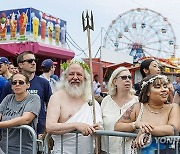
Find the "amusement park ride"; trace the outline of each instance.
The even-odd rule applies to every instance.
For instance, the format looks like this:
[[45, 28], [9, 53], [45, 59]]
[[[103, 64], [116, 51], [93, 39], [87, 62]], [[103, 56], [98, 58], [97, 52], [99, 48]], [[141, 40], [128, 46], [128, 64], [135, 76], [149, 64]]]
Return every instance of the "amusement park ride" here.
[[[139, 64], [142, 60], [150, 57], [159, 60], [163, 67], [162, 72], [169, 74], [180, 73], [180, 68], [176, 67], [170, 60], [176, 57], [176, 38], [172, 27], [170, 23], [167, 18], [156, 12], [146, 8], [136, 8], [138, 9], [133, 9], [121, 14], [114, 20], [112, 22], [109, 26], [104, 38], [103, 47], [110, 51], [122, 53], [133, 57], [133, 61], [131, 66], [125, 62], [125, 63], [106, 66], [103, 67], [103, 73], [99, 71], [99, 75], [103, 74], [102, 78], [106, 78], [107, 68], [111, 72], [117, 67], [125, 65], [129, 65], [129, 69], [133, 72], [130, 72], [135, 75], [136, 79], [135, 71], [139, 70]], [[101, 82], [102, 80], [100, 76]]]
[[134, 63], [138, 62], [138, 59], [143, 57], [150, 56], [156, 57], [159, 58], [168, 58], [173, 57], [175, 56], [176, 42], [176, 38], [174, 32], [170, 23], [169, 23], [167, 18], [162, 16], [161, 14], [146, 8], [136, 8], [138, 9], [133, 9], [124, 13], [120, 15], [110, 24], [106, 34], [104, 38], [104, 47], [108, 49], [117, 51], [118, 52], [128, 53], [131, 56], [133, 56], [133, 61]]

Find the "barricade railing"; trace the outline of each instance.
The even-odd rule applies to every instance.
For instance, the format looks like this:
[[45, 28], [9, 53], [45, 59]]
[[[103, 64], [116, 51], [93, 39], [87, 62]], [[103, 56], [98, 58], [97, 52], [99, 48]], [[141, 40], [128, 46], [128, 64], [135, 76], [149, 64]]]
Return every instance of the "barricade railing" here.
[[[118, 137], [122, 137], [122, 154], [126, 154], [125, 152], [125, 148], [126, 138], [134, 138], [138, 135], [134, 133], [121, 132], [113, 131], [101, 130], [97, 130], [91, 138], [91, 142], [89, 146], [90, 146], [91, 154], [94, 154], [94, 136], [105, 136], [107, 137], [106, 144], [106, 152], [109, 153], [109, 137], [111, 136]], [[180, 136], [165, 136], [161, 137], [152, 137], [156, 140], [157, 146], [158, 144], [157, 154], [160, 154], [160, 144], [163, 143], [167, 143], [171, 144], [171, 149], [169, 150], [173, 150], [173, 154], [179, 154], [178, 147], [178, 145], [180, 141]], [[50, 150], [48, 144], [49, 140], [51, 136], [48, 134], [47, 134], [44, 141], [44, 146], [43, 148], [44, 154], [50, 154]], [[76, 133], [76, 149], [75, 154], [78, 154], [78, 133], [81, 133], [79, 132], [75, 131], [70, 133]], [[63, 154], [63, 135], [61, 135], [61, 154]], [[138, 149], [137, 153], [140, 154], [141, 154], [141, 149]]]
[[[35, 131], [31, 126], [25, 125], [20, 125], [22, 126], [12, 127], [14, 129], [19, 129], [20, 134], [18, 135], [20, 135], [19, 154], [22, 154], [22, 144], [23, 130], [25, 130], [29, 131], [30, 135], [31, 133], [32, 141], [32, 154], [37, 154], [37, 135]], [[6, 150], [5, 154], [8, 154], [8, 147], [9, 143], [8, 141], [9, 135], [8, 131], [9, 132], [8, 130], [12, 128], [6, 128], [7, 135], [6, 146]]]
[[[109, 152], [109, 136], [122, 137], [123, 137], [123, 141], [124, 139], [122, 146], [125, 147], [125, 138], [128, 137], [133, 138], [137, 136], [137, 134], [133, 133], [118, 132], [114, 131], [99, 130], [95, 132], [93, 136], [91, 136], [91, 141], [89, 147], [90, 145], [90, 153], [93, 154], [94, 154], [94, 137], [97, 136], [106, 136], [108, 137], [106, 145], [108, 146], [106, 146], [107, 148], [107, 152]], [[44, 149], [43, 147], [44, 154], [50, 154], [49, 144], [49, 140], [51, 136], [48, 134], [47, 134], [44, 140]], [[76, 135], [76, 147], [75, 154], [78, 154], [78, 134], [81, 133], [77, 131], [74, 131], [70, 133], [75, 133]], [[61, 135], [61, 154], [63, 154], [63, 135]], [[125, 150], [124, 149], [122, 154], [125, 154]]]

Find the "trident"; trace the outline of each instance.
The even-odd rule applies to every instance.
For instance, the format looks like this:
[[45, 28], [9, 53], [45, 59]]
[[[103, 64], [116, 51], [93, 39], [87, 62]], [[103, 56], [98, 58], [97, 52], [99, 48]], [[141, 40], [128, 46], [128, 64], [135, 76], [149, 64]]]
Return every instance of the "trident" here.
[[[93, 82], [93, 76], [92, 61], [91, 49], [90, 36], [90, 29], [94, 31], [93, 15], [91, 10], [91, 16], [88, 15], [88, 11], [86, 12], [86, 16], [84, 19], [84, 12], [83, 10], [82, 16], [83, 32], [87, 30], [88, 41], [89, 55], [89, 61], [90, 69], [91, 85], [92, 98], [93, 112], [93, 122], [95, 125], [96, 121], [95, 108], [94, 97]], [[86, 21], [86, 23], [84, 22]], [[85, 19], [86, 17], [86, 20]]]
[[[89, 55], [89, 61], [90, 69], [91, 85], [92, 100], [93, 110], [93, 122], [95, 125], [96, 121], [95, 106], [94, 92], [93, 87], [93, 76], [92, 61], [91, 49], [90, 34], [90, 29], [94, 31], [93, 15], [91, 10], [91, 14], [89, 17], [88, 12], [87, 10], [85, 18], [84, 16], [84, 12], [83, 10], [82, 16], [83, 32], [87, 30], [88, 41]], [[95, 145], [96, 143], [95, 149], [95, 153], [98, 154], [98, 140], [96, 136], [95, 141]], [[86, 24], [85, 22], [86, 20]]]

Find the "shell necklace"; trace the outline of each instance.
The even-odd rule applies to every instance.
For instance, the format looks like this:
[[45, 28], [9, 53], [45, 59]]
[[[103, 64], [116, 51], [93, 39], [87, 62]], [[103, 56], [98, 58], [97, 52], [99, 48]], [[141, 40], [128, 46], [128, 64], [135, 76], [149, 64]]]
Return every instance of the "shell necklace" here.
[[158, 109], [161, 111], [153, 111], [150, 109], [149, 102], [146, 106], [149, 111], [154, 114], [160, 114], [162, 110], [164, 107], [163, 105], [161, 108]]

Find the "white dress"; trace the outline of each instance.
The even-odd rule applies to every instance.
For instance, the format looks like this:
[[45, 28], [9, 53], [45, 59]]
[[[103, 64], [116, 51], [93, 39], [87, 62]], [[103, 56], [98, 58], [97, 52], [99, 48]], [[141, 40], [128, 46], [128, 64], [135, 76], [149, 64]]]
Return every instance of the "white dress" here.
[[[129, 107], [130, 107], [134, 104], [138, 102], [139, 102], [137, 97], [134, 98], [127, 103], [125, 104], [121, 107], [118, 106], [111, 97], [110, 94], [103, 99], [101, 106], [102, 113], [103, 123], [104, 130], [108, 130], [113, 131], [114, 129], [114, 124], [119, 120]], [[121, 148], [122, 138], [118, 137], [110, 137], [109, 140], [109, 150], [110, 154], [117, 154], [121, 153]], [[107, 137], [103, 136], [101, 141], [102, 146], [102, 150], [105, 151], [106, 151], [106, 141]]]

